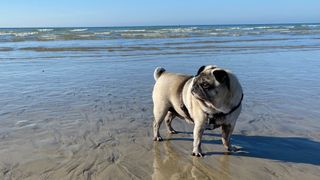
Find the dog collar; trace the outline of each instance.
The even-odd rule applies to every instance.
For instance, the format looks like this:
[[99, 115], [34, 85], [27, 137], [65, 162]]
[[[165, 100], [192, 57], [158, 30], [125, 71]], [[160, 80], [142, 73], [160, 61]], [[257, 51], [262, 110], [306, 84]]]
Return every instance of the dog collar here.
[[228, 113], [219, 112], [219, 113], [210, 114], [210, 118], [208, 118], [208, 124], [214, 124], [214, 125], [216, 124], [216, 120], [219, 119], [220, 119], [226, 116], [231, 114], [239, 108], [242, 102], [243, 98], [244, 95], [242, 94], [241, 98], [238, 104], [231, 109]]

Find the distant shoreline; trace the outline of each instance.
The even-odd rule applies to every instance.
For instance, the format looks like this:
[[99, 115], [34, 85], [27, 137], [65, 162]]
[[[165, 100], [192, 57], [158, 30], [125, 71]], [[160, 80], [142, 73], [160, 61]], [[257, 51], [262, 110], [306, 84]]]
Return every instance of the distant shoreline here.
[[320, 22], [316, 22], [312, 23], [308, 22], [309, 23], [300, 22], [296, 22], [294, 23], [252, 23], [230, 24], [193, 24], [187, 25], [189, 24], [179, 25], [169, 25], [171, 24], [163, 25], [138, 25], [118, 26], [45, 26], [19, 27], [0, 27], [0, 29], [26, 29], [45, 28], [53, 28], [57, 29], [70, 28], [126, 28], [153, 27], [183, 27], [202, 26], [247, 26], [266, 25], [305, 25], [320, 24]]

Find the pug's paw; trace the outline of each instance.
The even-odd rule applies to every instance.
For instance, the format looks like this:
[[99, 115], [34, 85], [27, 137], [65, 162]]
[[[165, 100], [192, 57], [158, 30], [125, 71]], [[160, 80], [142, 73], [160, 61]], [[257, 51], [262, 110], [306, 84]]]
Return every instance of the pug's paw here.
[[194, 152], [193, 151], [192, 156], [200, 157], [204, 157], [204, 154], [200, 152]]
[[156, 137], [155, 138], [154, 136], [153, 141], [163, 141], [163, 138], [160, 136]]
[[169, 133], [172, 134], [177, 134], [177, 131], [173, 130], [169, 130]]
[[236, 152], [240, 150], [240, 149], [234, 146], [231, 146], [226, 149], [230, 152]]

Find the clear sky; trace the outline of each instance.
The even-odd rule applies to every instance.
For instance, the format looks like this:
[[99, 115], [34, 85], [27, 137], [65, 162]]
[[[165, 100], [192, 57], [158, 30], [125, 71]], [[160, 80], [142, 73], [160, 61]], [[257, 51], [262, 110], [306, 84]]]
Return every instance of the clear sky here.
[[0, 0], [0, 27], [36, 27], [57, 26], [61, 27], [70, 26], [123, 26], [146, 25], [178, 25], [217, 24], [244, 24], [269, 23], [320, 22], [320, 0]]

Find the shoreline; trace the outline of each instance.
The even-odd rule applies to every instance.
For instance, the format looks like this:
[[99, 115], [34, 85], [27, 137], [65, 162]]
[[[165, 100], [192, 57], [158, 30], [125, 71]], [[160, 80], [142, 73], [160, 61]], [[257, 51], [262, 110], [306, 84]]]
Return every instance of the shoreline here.
[[181, 27], [200, 26], [248, 26], [253, 25], [251, 26], [260, 25], [300, 25], [307, 24], [305, 25], [316, 24], [320, 24], [320, 22], [292, 22], [288, 23], [250, 23], [232, 24], [234, 23], [228, 24], [183, 24], [179, 25], [175, 24], [152, 25], [135, 25], [129, 26], [131, 25], [125, 26], [79, 26], [65, 26], [67, 27], [61, 26], [42, 26], [22, 27], [0, 27], [0, 29], [29, 29], [40, 28], [38, 29], [45, 28], [52, 28], [56, 29], [71, 28], [131, 28], [150, 27]]

